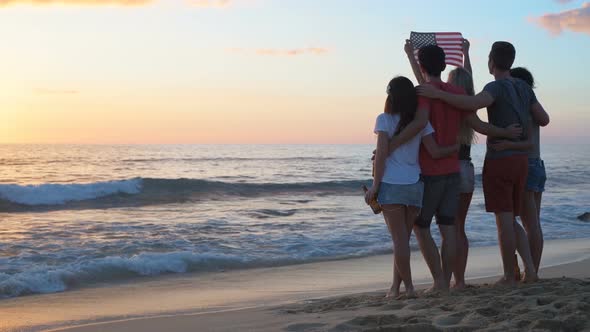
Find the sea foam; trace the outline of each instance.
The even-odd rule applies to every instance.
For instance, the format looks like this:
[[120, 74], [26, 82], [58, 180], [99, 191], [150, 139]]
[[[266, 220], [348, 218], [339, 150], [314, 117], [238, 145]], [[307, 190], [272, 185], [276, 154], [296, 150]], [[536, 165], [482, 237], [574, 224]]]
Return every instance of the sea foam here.
[[120, 193], [129, 194], [136, 194], [140, 192], [142, 187], [142, 180], [138, 178], [125, 180], [100, 182], [90, 183], [58, 184], [23, 185], [9, 184], [0, 185], [0, 198], [14, 203], [26, 205], [59, 205], [74, 201], [80, 201], [94, 199]]

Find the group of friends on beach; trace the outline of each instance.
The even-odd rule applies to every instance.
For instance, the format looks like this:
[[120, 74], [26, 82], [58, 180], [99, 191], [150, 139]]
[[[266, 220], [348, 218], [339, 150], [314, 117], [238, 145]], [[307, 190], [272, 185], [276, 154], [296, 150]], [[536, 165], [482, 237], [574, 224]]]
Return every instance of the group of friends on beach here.
[[[402, 281], [407, 296], [415, 296], [410, 265], [410, 238], [413, 231], [433, 279], [433, 290], [445, 291], [451, 288], [464, 288], [469, 245], [465, 230], [465, 223], [474, 189], [474, 167], [471, 161], [471, 147], [476, 137], [474, 131], [487, 136], [487, 149], [483, 168], [482, 179], [486, 212], [494, 212], [504, 273], [498, 285], [514, 285], [518, 282], [536, 282], [543, 249], [543, 237], [540, 222], [540, 206], [546, 178], [544, 165], [540, 155], [540, 126], [548, 126], [549, 116], [535, 96], [533, 75], [526, 68], [512, 68], [517, 52], [510, 42], [500, 41], [493, 43], [489, 54], [488, 69], [494, 80], [486, 85], [480, 93], [475, 94], [469, 53], [470, 41], [463, 39], [464, 67], [458, 67], [449, 72], [447, 83], [440, 78], [446, 67], [444, 50], [435, 44], [418, 49], [418, 62], [415, 58], [413, 45], [408, 39], [404, 48], [419, 85], [415, 87], [408, 78], [399, 75], [388, 83], [384, 112], [377, 117], [374, 131], [377, 136], [377, 145], [374, 158], [374, 178], [372, 187], [366, 192], [365, 199], [368, 204], [378, 202], [392, 238], [394, 251], [393, 283], [387, 297], [399, 297]], [[431, 224], [434, 216], [442, 237], [440, 252], [431, 234]], [[487, 107], [488, 122], [484, 122], [477, 116], [476, 111]], [[525, 267], [522, 276], [518, 270], [517, 251]], [[522, 226], [515, 220], [519, 215]]]

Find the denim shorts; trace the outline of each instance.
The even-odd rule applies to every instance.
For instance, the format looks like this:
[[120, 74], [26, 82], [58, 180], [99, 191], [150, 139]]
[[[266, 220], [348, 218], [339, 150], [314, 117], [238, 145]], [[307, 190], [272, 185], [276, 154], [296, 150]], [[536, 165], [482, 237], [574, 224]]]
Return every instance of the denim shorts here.
[[528, 173], [526, 187], [526, 191], [539, 192], [543, 192], [544, 190], [546, 179], [546, 174], [544, 162], [539, 158], [528, 158]]
[[454, 174], [430, 176], [421, 176], [424, 183], [424, 192], [423, 205], [420, 214], [416, 220], [415, 224], [421, 228], [429, 228], [432, 222], [432, 218], [436, 216], [436, 221], [438, 225], [454, 225], [459, 200], [460, 180], [460, 173], [452, 173]]
[[421, 180], [413, 184], [397, 184], [381, 183], [377, 198], [378, 203], [382, 205], [387, 204], [396, 204], [410, 206], [421, 207], [423, 197], [424, 185]]

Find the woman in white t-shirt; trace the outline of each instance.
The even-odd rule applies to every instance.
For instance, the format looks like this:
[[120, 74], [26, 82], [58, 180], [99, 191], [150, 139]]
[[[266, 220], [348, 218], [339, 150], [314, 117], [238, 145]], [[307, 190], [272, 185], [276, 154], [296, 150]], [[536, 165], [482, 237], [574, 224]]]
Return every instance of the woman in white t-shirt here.
[[412, 280], [410, 265], [410, 251], [409, 242], [414, 222], [422, 205], [423, 184], [420, 180], [419, 149], [423, 136], [426, 147], [431, 154], [435, 152], [438, 158], [458, 151], [458, 145], [450, 147], [437, 147], [432, 136], [433, 130], [430, 123], [416, 136], [395, 150], [392, 154], [388, 155], [389, 140], [413, 120], [415, 116], [417, 105], [417, 98], [414, 86], [408, 78], [400, 76], [390, 80], [387, 90], [388, 95], [386, 100], [384, 112], [377, 117], [374, 133], [378, 135], [374, 169], [374, 184], [365, 196], [367, 203], [377, 194], [377, 201], [382, 207], [384, 218], [392, 238], [394, 247], [394, 274], [393, 283], [386, 297], [399, 297], [399, 288], [402, 280], [408, 297], [415, 296]]

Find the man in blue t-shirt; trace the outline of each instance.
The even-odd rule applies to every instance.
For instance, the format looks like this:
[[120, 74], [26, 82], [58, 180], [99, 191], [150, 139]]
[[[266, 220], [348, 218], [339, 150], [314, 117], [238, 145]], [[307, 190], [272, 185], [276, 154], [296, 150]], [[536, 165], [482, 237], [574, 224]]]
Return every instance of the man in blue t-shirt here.
[[[483, 183], [486, 211], [495, 213], [504, 271], [504, 276], [498, 283], [513, 285], [516, 278], [514, 269], [517, 238], [523, 249], [521, 254], [525, 267], [525, 281], [537, 281], [537, 274], [532, 259], [526, 234], [520, 225], [514, 219], [518, 214], [526, 182], [528, 163], [527, 151], [511, 149], [498, 151], [489, 148], [494, 139], [489, 138], [483, 173]], [[431, 85], [420, 86], [417, 91], [422, 96], [439, 99], [461, 109], [475, 110], [487, 107], [489, 123], [499, 127], [505, 127], [513, 123], [520, 123], [523, 128], [523, 133], [527, 133], [530, 126], [530, 115], [538, 123], [542, 123], [547, 114], [537, 99], [532, 89], [523, 81], [511, 77], [510, 72], [516, 53], [513, 45], [507, 42], [500, 41], [493, 44], [489, 56], [488, 67], [495, 80], [487, 84], [481, 92], [475, 96], [454, 95], [437, 89]], [[513, 141], [526, 141], [526, 134]]]

